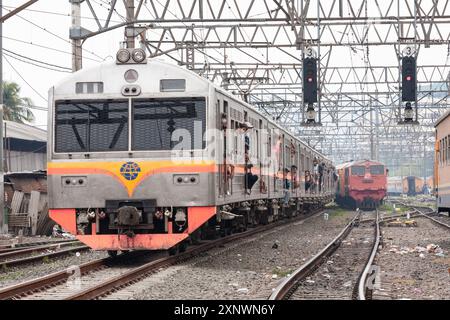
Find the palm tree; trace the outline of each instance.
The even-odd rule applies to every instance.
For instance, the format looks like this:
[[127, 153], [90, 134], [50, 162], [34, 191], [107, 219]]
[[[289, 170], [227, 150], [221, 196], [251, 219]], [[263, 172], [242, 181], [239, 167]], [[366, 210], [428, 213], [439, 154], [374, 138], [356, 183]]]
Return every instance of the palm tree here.
[[4, 81], [3, 84], [3, 98], [4, 102], [3, 115], [3, 119], [13, 121], [20, 123], [29, 122], [33, 121], [35, 117], [31, 109], [33, 104], [30, 98], [20, 96], [20, 87], [17, 83]]

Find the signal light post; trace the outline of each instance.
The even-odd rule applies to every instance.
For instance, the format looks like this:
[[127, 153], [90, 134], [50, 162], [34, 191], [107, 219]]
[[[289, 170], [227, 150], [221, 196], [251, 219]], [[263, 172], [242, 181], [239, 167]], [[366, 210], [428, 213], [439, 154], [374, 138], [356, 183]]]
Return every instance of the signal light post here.
[[[315, 56], [315, 51], [311, 48], [306, 48], [306, 56], [303, 60], [303, 102], [304, 108], [306, 105], [306, 118], [302, 125], [320, 125], [320, 112], [318, 121], [316, 121], [316, 117], [317, 113], [314, 107], [314, 103], [318, 103], [318, 65], [317, 67], [318, 60]], [[320, 109], [320, 102], [318, 107]]]
[[418, 124], [417, 109], [417, 75], [416, 58], [413, 51], [411, 47], [406, 47], [403, 52], [403, 56], [401, 59], [401, 101], [406, 102], [403, 113], [403, 118], [399, 122], [399, 124]]

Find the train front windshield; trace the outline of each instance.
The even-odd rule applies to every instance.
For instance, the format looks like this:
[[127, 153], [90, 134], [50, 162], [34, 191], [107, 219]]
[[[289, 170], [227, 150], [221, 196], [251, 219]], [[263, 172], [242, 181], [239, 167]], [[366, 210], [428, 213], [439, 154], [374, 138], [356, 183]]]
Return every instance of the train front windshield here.
[[[85, 101], [71, 100], [57, 101], [55, 105], [55, 152], [60, 153], [92, 152], [171, 150], [177, 142], [174, 136], [190, 137], [191, 149], [205, 149], [205, 142], [203, 138], [206, 128], [206, 105], [205, 98], [156, 98], [154, 99], [140, 99], [132, 100], [130, 105], [129, 100], [101, 100]], [[129, 129], [131, 128], [131, 140]], [[129, 109], [131, 104], [131, 113]]]
[[372, 165], [374, 166], [370, 166], [370, 171], [371, 175], [384, 175], [385, 172], [384, 167], [383, 165]]

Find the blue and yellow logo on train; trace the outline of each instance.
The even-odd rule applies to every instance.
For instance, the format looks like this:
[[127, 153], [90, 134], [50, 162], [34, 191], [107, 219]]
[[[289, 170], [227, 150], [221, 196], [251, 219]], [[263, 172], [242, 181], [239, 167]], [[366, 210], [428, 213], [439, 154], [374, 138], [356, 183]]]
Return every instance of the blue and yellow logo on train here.
[[126, 162], [121, 166], [120, 171], [121, 174], [125, 179], [130, 181], [134, 180], [138, 177], [141, 170], [140, 166], [137, 163], [133, 162]]

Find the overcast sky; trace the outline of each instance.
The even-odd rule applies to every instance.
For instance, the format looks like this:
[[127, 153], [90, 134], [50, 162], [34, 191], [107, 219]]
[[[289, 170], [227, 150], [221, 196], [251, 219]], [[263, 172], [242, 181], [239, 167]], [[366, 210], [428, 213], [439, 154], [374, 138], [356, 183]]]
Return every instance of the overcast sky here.
[[[3, 41], [4, 49], [66, 68], [71, 68], [71, 45], [69, 39], [69, 29], [71, 24], [69, 0], [41, 0], [18, 15], [7, 20], [3, 25]], [[37, 106], [47, 106], [47, 93], [50, 86], [69, 74], [40, 68], [14, 59], [7, 56], [3, 59], [4, 73], [4, 80], [18, 82], [22, 89], [22, 95], [30, 97]], [[119, 42], [123, 40], [123, 28], [87, 40], [84, 46], [84, 53], [83, 66], [87, 67], [98, 63], [102, 59], [112, 60], [119, 46]], [[424, 65], [445, 64], [449, 62], [448, 50], [447, 46], [439, 46], [428, 49], [421, 49], [418, 63]], [[363, 65], [363, 60], [361, 52], [354, 53], [347, 47], [333, 48], [333, 58], [329, 65]], [[373, 65], [393, 65], [397, 64], [394, 48], [381, 46], [370, 48], [371, 61]], [[44, 127], [46, 123], [46, 112], [35, 110], [36, 120], [34, 125]], [[26, 0], [3, 0], [4, 13]], [[88, 26], [94, 23], [89, 17], [84, 4], [83, 25]], [[107, 12], [106, 7], [100, 8], [101, 4], [108, 1], [97, 0], [93, 1], [106, 16]], [[118, 22], [121, 18], [113, 14], [113, 21]], [[442, 30], [448, 34], [449, 26]], [[13, 63], [15, 70], [8, 63]]]

